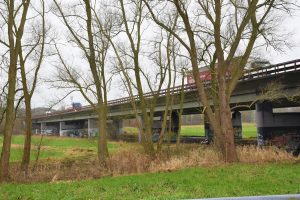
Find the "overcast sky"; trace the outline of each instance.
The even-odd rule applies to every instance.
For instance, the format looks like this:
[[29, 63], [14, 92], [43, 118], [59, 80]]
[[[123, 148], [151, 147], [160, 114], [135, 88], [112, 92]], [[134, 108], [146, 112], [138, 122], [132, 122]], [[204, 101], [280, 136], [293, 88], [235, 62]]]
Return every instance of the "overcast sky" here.
[[[289, 60], [300, 59], [300, 11], [297, 11], [293, 16], [286, 19], [282, 25], [283, 30], [291, 33], [289, 37], [289, 41], [294, 47], [285, 50], [285, 52], [281, 52], [267, 51], [261, 52], [262, 56], [266, 58], [273, 64], [289, 61]], [[33, 108], [38, 107], [47, 107], [54, 101], [63, 96], [66, 92], [54, 89], [50, 89], [46, 83], [40, 82], [39, 86], [36, 93], [34, 94], [32, 102]], [[84, 104], [87, 104], [80, 94], [74, 94], [67, 98], [66, 98], [64, 102], [55, 108], [62, 106], [60, 105], [70, 106], [72, 101], [80, 102]], [[112, 91], [109, 94], [109, 99], [116, 99], [122, 96], [126, 95], [124, 91], [120, 91], [120, 88], [116, 87], [116, 83], [113, 83]], [[53, 71], [53, 66], [49, 63], [45, 63], [44, 68], [42, 71], [44, 78], [48, 75], [50, 71]], [[57, 19], [51, 19], [53, 23], [58, 23]], [[69, 52], [76, 51], [74, 50], [68, 49]]]

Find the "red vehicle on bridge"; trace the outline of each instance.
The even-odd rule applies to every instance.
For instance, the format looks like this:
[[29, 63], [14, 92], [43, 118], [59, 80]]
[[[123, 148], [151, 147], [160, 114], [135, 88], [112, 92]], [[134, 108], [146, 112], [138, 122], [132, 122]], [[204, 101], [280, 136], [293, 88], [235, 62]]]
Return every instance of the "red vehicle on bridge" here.
[[[203, 67], [199, 68], [199, 75], [201, 80], [204, 81], [211, 81], [211, 73], [209, 67]], [[189, 71], [186, 76], [187, 80], [187, 84], [194, 84], [195, 82], [192, 72], [193, 71]]]
[[[263, 60], [261, 61], [257, 61], [253, 62], [246, 67], [245, 72], [250, 71], [262, 69], [267, 67], [271, 65], [272, 64], [268, 61]], [[201, 80], [205, 82], [206, 81], [211, 81], [212, 77], [211, 76], [211, 71], [209, 66], [204, 66], [206, 67], [200, 67], [199, 70], [199, 76]], [[187, 80], [187, 84], [194, 84], [195, 82], [192, 71], [189, 71], [186, 76]], [[226, 73], [226, 77], [230, 78], [230, 72], [229, 69]]]

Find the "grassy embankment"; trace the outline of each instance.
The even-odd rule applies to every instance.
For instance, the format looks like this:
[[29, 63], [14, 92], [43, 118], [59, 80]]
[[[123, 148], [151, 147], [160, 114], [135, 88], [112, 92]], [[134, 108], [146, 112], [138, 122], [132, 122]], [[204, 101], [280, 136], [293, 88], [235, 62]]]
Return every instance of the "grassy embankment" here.
[[97, 180], [89, 180], [74, 182], [37, 183], [28, 185], [22, 184], [3, 184], [0, 188], [0, 199], [96, 199], [182, 199], [208, 197], [243, 196], [281, 194], [290, 194], [299, 193], [300, 185], [300, 169], [298, 164], [277, 164], [263, 164], [259, 165], [249, 164], [238, 164], [225, 166], [205, 168], [206, 167], [186, 169], [167, 173], [146, 174], [118, 177], [110, 177]]

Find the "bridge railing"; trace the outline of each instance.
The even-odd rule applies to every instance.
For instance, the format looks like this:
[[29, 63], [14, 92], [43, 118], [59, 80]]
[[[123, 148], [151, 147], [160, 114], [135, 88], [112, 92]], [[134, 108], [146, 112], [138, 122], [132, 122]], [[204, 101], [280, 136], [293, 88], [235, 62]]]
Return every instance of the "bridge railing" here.
[[[286, 62], [268, 66], [269, 67], [262, 67], [249, 70], [245, 71], [243, 76], [239, 79], [239, 81], [243, 81], [255, 79], [274, 75], [290, 72], [300, 70], [300, 59], [296, 60], [294, 60]], [[115, 105], [119, 105], [132, 102], [137, 102], [140, 100], [139, 95], [137, 95], [130, 97], [126, 97], [109, 101], [108, 100], [108, 105], [111, 106]], [[85, 110], [89, 110], [93, 108], [89, 104], [88, 106], [84, 106], [79, 110], [72, 110], [58, 111], [54, 113], [50, 113], [45, 115], [36, 116], [33, 118], [38, 118], [58, 115], [68, 113]], [[183, 86], [184, 93], [185, 92], [194, 91], [197, 89], [195, 84], [187, 84]], [[182, 91], [182, 86], [175, 86], [177, 87], [170, 88], [170, 93], [171, 95], [178, 94]], [[156, 92], [148, 92], [143, 95], [146, 99], [148, 99], [153, 98], [155, 94], [156, 95], [158, 91], [154, 91]], [[168, 89], [164, 89], [159, 92], [159, 96], [162, 97], [167, 95], [168, 91]], [[210, 81], [206, 81], [202, 83], [206, 86], [208, 86], [212, 83]]]
[[275, 65], [271, 65], [267, 67], [262, 67], [257, 69], [247, 70], [244, 74], [242, 78], [241, 76], [241, 81], [253, 79], [270, 76], [294, 71], [300, 70], [300, 59], [296, 60], [293, 60], [288, 62], [280, 63]]

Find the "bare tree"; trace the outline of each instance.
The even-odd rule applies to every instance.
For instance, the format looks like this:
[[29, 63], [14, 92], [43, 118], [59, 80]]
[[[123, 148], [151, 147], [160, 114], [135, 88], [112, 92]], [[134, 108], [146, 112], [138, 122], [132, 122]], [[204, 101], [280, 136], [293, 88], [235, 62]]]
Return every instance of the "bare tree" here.
[[[141, 50], [142, 43], [143, 21], [145, 20], [143, 10], [142, 1], [125, 1], [122, 0], [118, 1], [119, 5], [115, 14], [119, 17], [119, 23], [121, 28], [116, 33], [125, 33], [121, 44], [116, 41], [119, 37], [109, 38], [109, 40], [116, 56], [117, 60], [117, 71], [121, 73], [125, 87], [128, 92], [139, 126], [140, 132], [140, 139], [146, 153], [153, 157], [155, 156], [155, 151], [152, 139], [152, 126], [154, 117], [155, 107], [165, 81], [168, 68], [163, 64], [161, 63], [161, 59], [155, 60], [153, 64], [158, 67], [158, 71], [155, 75], [155, 84], [152, 84], [151, 77], [144, 69], [141, 65], [140, 58], [143, 56]], [[150, 90], [151, 98], [144, 96], [147, 87]], [[134, 97], [136, 92], [139, 97]], [[156, 92], [154, 88], [154, 87], [156, 87]], [[101, 23], [99, 19], [99, 23]]]
[[8, 91], [7, 95], [6, 112], [4, 132], [4, 137], [2, 150], [1, 155], [0, 178], [1, 181], [6, 181], [9, 177], [9, 163], [11, 144], [11, 139], [15, 116], [14, 113], [14, 104], [15, 98], [17, 66], [18, 62], [18, 53], [21, 46], [21, 40], [23, 36], [25, 24], [26, 23], [28, 10], [30, 4], [30, 0], [26, 0], [22, 1], [19, 5], [16, 5], [14, 0], [9, 0], [1, 4], [1, 9], [2, 11], [1, 16], [6, 23], [7, 30], [7, 34], [8, 42], [2, 41], [1, 43], [5, 45], [9, 50], [9, 59], [8, 82]]
[[[274, 20], [278, 11], [289, 12], [294, 4], [292, 1], [286, 1], [272, 0], [260, 1], [256, 0], [252, 1], [223, 1], [219, 0], [213, 1], [200, 0], [196, 1], [182, 1], [178, 0], [168, 1], [153, 1], [143, 0], [149, 11], [154, 22], [168, 31], [180, 42], [190, 59], [192, 70], [200, 101], [204, 108], [205, 112], [214, 131], [216, 144], [226, 162], [234, 162], [238, 161], [234, 143], [234, 131], [232, 125], [231, 118], [230, 97], [239, 79], [242, 75], [252, 51], [258, 45], [265, 44], [277, 47], [284, 41], [280, 40], [274, 40], [276, 33], [274, 30]], [[172, 30], [164, 21], [167, 9], [161, 8], [169, 8], [179, 13], [180, 17], [180, 23], [176, 31]], [[199, 78], [199, 66], [203, 65], [209, 66], [211, 73], [211, 84], [210, 89], [205, 87], [205, 82]], [[267, 43], [261, 43], [261, 40]]]
[[[87, 84], [84, 88], [78, 80], [83, 77], [79, 73], [69, 67], [67, 65], [59, 52], [59, 57], [65, 72], [66, 77], [60, 76], [67, 82], [76, 87], [90, 104], [94, 107], [98, 114], [98, 126], [99, 130], [98, 149], [98, 157], [101, 165], [109, 169], [109, 155], [107, 145], [107, 138], [106, 134], [107, 126], [107, 91], [106, 68], [107, 68], [105, 60], [108, 47], [108, 43], [105, 38], [98, 35], [99, 31], [95, 26], [95, 16], [93, 11], [97, 3], [93, 3], [89, 0], [77, 1], [73, 6], [73, 10], [72, 14], [68, 13], [67, 15], [62, 6], [58, 1], [54, 0], [55, 5], [58, 11], [60, 17], [71, 35], [71, 41], [82, 51], [87, 62], [92, 75], [93, 84]], [[95, 105], [86, 93], [88, 91], [92, 92], [95, 96], [97, 102]], [[85, 15], [79, 15], [81, 11]], [[95, 87], [95, 93], [91, 88]], [[76, 12], [76, 9], [78, 9], [80, 12]], [[73, 24], [75, 20], [76, 24]]]
[[[38, 11], [35, 9], [38, 13], [37, 13], [41, 18], [41, 26], [37, 25], [35, 21], [31, 30], [33, 34], [31, 37], [30, 44], [21, 44], [19, 52], [19, 60], [21, 76], [22, 87], [25, 104], [25, 109], [26, 115], [25, 119], [26, 123], [26, 130], [23, 155], [22, 160], [21, 169], [27, 173], [30, 160], [31, 143], [32, 127], [32, 121], [31, 100], [36, 88], [40, 69], [43, 61], [44, 56], [45, 42], [46, 35], [45, 12], [45, 5], [44, 0], [40, 0], [42, 10]], [[34, 68], [29, 68], [28, 62], [32, 62], [31, 66], [34, 65]], [[33, 75], [31, 75], [30, 71], [33, 71]]]
[[[176, 70], [177, 72], [176, 65], [176, 54], [175, 49], [176, 47], [174, 43], [174, 39], [170, 33], [167, 33], [166, 40], [166, 45], [165, 49], [166, 53], [166, 69], [168, 78], [167, 87], [165, 90], [166, 91], [165, 96], [165, 103], [166, 103], [163, 117], [162, 121], [162, 125], [160, 135], [157, 144], [157, 153], [161, 152], [162, 148], [162, 144], [165, 137], [166, 132], [170, 133], [167, 135], [170, 135], [172, 130], [172, 117], [173, 109], [172, 109], [174, 101], [174, 94], [171, 94], [171, 89], [172, 85], [174, 87], [176, 83]], [[162, 64], [162, 48], [160, 44], [159, 52], [158, 61], [157, 65], [161, 66]], [[177, 20], [176, 18], [173, 24], [173, 28], [175, 28], [177, 24]], [[169, 116], [169, 122], [168, 124], [167, 120]], [[173, 71], [174, 73], [171, 72]]]

